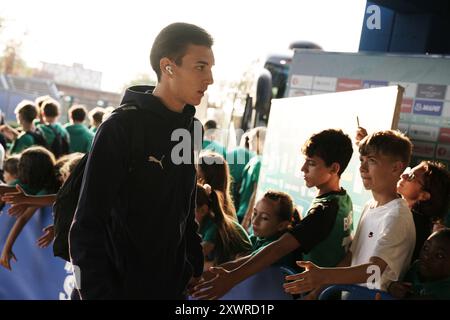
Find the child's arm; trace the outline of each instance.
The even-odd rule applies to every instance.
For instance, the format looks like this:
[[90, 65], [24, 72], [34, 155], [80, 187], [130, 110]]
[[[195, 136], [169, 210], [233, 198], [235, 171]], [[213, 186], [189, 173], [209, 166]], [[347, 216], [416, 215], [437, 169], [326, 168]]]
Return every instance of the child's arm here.
[[[315, 289], [310, 292], [305, 296], [301, 299], [304, 300], [317, 300], [320, 294], [326, 287], [327, 286], [323, 286]], [[351, 251], [349, 250], [346, 255], [341, 261], [342, 262], [338, 263], [336, 267], [348, 267], [351, 265], [352, 255]]]
[[356, 145], [359, 145], [359, 143], [362, 139], [368, 135], [368, 133], [365, 128], [361, 127], [358, 126], [358, 130], [357, 128], [355, 139]]
[[0, 196], [3, 196], [5, 193], [12, 192], [16, 191], [16, 187], [14, 186], [10, 186], [5, 184], [1, 184], [0, 187]]
[[38, 208], [34, 207], [29, 207], [23, 215], [17, 219], [8, 236], [3, 249], [0, 260], [0, 265], [10, 270], [11, 270], [10, 259], [13, 258], [17, 261], [12, 251], [13, 246], [18, 236], [26, 224]]
[[299, 266], [304, 267], [306, 271], [295, 275], [287, 276], [285, 280], [292, 281], [284, 284], [285, 291], [291, 294], [305, 293], [326, 285], [343, 284], [348, 284], [367, 283], [374, 274], [375, 269], [378, 269], [379, 273], [375, 273], [381, 275], [388, 264], [383, 259], [376, 257], [372, 257], [368, 263], [351, 267], [325, 268], [321, 268], [308, 261], [306, 262], [302, 261], [296, 262]]
[[195, 287], [193, 297], [201, 299], [215, 299], [219, 298], [229, 291], [233, 287], [245, 279], [271, 265], [287, 254], [299, 247], [299, 243], [290, 233], [286, 233], [279, 239], [268, 245], [256, 254], [249, 258], [244, 256], [245, 262], [238, 267], [230, 271], [227, 270], [223, 267], [219, 267], [211, 268], [210, 271], [218, 276], [208, 281], [203, 281]]
[[12, 141], [16, 139], [19, 134], [19, 131], [6, 124], [0, 126], [0, 131], [8, 140]]
[[37, 196], [33, 196], [29, 195], [17, 184], [15, 192], [9, 192], [5, 193], [2, 197], [2, 201], [12, 205], [21, 204], [25, 204], [40, 207], [51, 205], [55, 202], [56, 198], [56, 194], [45, 195]]

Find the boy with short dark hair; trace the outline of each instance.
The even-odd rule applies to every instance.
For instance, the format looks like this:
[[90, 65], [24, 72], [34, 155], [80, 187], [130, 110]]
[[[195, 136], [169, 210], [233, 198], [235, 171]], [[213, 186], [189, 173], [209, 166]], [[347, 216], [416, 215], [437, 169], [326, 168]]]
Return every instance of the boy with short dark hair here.
[[291, 230], [283, 235], [277, 240], [268, 245], [245, 263], [229, 272], [223, 268], [212, 268], [211, 272], [219, 275], [215, 278], [204, 282], [196, 287], [192, 297], [203, 299], [219, 298], [240, 282], [274, 263], [284, 256], [298, 248], [310, 259], [322, 265], [334, 266], [345, 256], [350, 240], [352, 222], [352, 202], [345, 190], [340, 187], [340, 177], [350, 161], [353, 152], [351, 139], [340, 130], [328, 129], [311, 136], [302, 149], [306, 161], [301, 170], [304, 174], [304, 179], [308, 188], [317, 187], [318, 193], [311, 205], [305, 218]]
[[12, 142], [9, 152], [11, 154], [18, 154], [29, 147], [37, 144], [42, 145], [46, 144], [44, 137], [37, 132], [34, 122], [38, 114], [38, 110], [32, 101], [26, 100], [22, 100], [17, 106], [15, 110], [17, 121], [22, 126], [22, 132], [20, 132], [6, 124], [1, 126], [0, 127], [0, 132]]
[[349, 252], [338, 268], [322, 268], [309, 261], [299, 263], [299, 265], [306, 268], [305, 272], [285, 278], [293, 281], [284, 285], [287, 292], [294, 294], [312, 291], [312, 295], [316, 296], [322, 286], [336, 284], [373, 284], [373, 288], [386, 290], [390, 282], [398, 280], [406, 270], [412, 257], [415, 243], [415, 229], [412, 215], [405, 200], [399, 197], [396, 191], [397, 182], [401, 174], [409, 163], [412, 147], [410, 140], [402, 133], [391, 130], [376, 132], [366, 137], [360, 142], [359, 147], [361, 164], [360, 171], [364, 187], [372, 192], [373, 198], [364, 208], [358, 227]]
[[424, 244], [420, 253], [420, 257], [411, 267], [402, 282], [393, 282], [389, 287], [389, 293], [397, 298], [416, 299], [450, 299], [450, 229], [445, 228], [433, 233]]
[[60, 115], [60, 107], [59, 103], [55, 100], [51, 98], [48, 98], [42, 102], [40, 111], [42, 119], [42, 123], [38, 124], [37, 126], [42, 132], [47, 142], [48, 147], [54, 154], [57, 159], [63, 155], [68, 154], [69, 150], [69, 134], [65, 128], [58, 122], [58, 118]]
[[87, 114], [86, 106], [81, 105], [74, 105], [69, 109], [69, 113], [70, 123], [66, 124], [65, 128], [69, 134], [70, 138], [70, 143], [69, 152], [77, 152], [86, 153], [90, 151], [94, 136], [94, 133], [88, 129], [84, 122], [86, 118]]

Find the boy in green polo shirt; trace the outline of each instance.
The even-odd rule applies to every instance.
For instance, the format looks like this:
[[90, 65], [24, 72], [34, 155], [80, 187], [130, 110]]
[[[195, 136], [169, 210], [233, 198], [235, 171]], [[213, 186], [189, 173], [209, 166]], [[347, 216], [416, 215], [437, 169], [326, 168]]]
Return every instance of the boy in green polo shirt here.
[[87, 111], [85, 107], [81, 105], [75, 105], [69, 109], [70, 124], [66, 124], [65, 128], [69, 134], [70, 138], [70, 147], [69, 149], [70, 153], [76, 152], [87, 153], [90, 149], [93, 141], [94, 133], [90, 130], [83, 124], [85, 120], [87, 115]]
[[230, 271], [220, 267], [209, 270], [219, 276], [212, 279], [204, 281], [195, 287], [192, 297], [202, 299], [216, 299], [221, 297], [233, 287], [245, 279], [269, 266], [291, 252], [298, 248], [309, 258], [323, 265], [334, 266], [345, 256], [350, 240], [352, 213], [352, 202], [345, 190], [340, 187], [340, 177], [350, 161], [353, 151], [351, 139], [340, 130], [328, 129], [311, 136], [304, 145], [302, 151], [305, 156], [305, 162], [301, 170], [304, 174], [304, 179], [308, 188], [317, 187], [318, 194], [307, 213], [306, 217], [290, 231], [285, 233], [277, 240], [271, 243], [242, 265]]
[[57, 121], [60, 115], [60, 106], [58, 102], [51, 98], [49, 98], [41, 103], [41, 107], [40, 112], [42, 118], [42, 122], [36, 126], [42, 131], [42, 132], [47, 142], [47, 145], [52, 152], [55, 156], [55, 158], [59, 158], [63, 155], [68, 154], [69, 150], [69, 134], [65, 128]]

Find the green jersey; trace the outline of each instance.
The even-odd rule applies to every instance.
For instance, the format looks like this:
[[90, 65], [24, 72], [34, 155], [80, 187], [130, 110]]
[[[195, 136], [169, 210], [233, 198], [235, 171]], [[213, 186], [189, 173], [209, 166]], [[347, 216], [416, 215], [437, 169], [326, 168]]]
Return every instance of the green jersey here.
[[307, 213], [306, 217], [296, 226], [290, 232], [299, 242], [304, 255], [303, 259], [314, 263], [321, 267], [335, 267], [345, 256], [347, 252], [351, 241], [352, 221], [352, 201], [344, 189], [338, 192], [332, 192], [316, 197], [313, 201], [310, 208]]

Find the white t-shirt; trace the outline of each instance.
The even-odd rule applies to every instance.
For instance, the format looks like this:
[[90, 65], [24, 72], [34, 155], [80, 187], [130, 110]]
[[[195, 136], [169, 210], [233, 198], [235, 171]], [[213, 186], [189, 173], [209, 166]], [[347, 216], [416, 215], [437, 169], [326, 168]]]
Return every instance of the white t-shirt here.
[[[388, 286], [391, 281], [397, 281], [406, 271], [410, 264], [415, 245], [416, 237], [414, 222], [411, 212], [405, 200], [398, 198], [382, 206], [374, 208], [373, 200], [369, 201], [364, 208], [361, 217], [357, 230], [350, 249], [352, 253], [352, 260], [351, 265], [354, 266], [368, 263], [371, 257], [379, 257], [387, 263], [387, 267], [381, 275], [380, 281], [377, 280], [373, 269], [368, 270], [368, 280], [374, 288], [386, 291]], [[368, 284], [360, 284], [365, 286]]]

